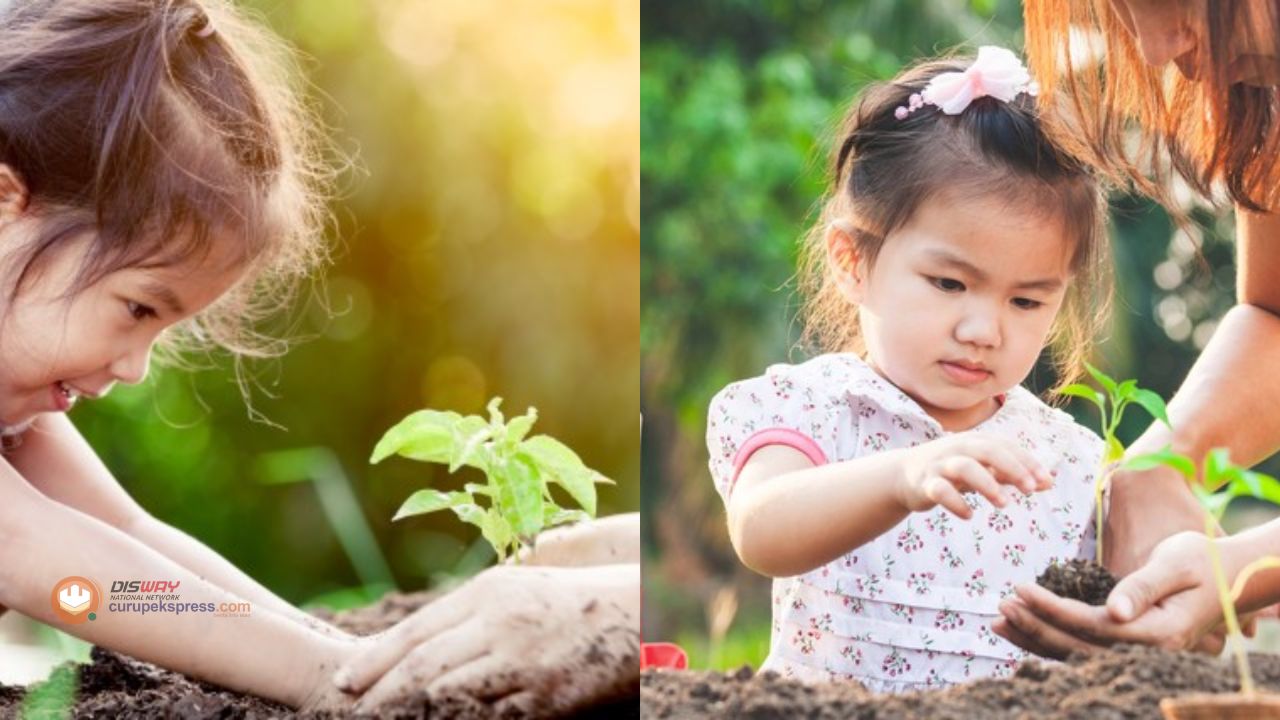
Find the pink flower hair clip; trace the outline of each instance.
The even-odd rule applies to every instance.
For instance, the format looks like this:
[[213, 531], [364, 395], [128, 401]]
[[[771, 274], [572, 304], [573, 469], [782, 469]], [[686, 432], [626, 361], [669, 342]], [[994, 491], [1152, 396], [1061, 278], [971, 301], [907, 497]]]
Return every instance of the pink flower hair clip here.
[[894, 115], [902, 121], [925, 104], [934, 105], [945, 114], [956, 115], [964, 111], [973, 100], [983, 97], [993, 97], [1007, 103], [1023, 92], [1034, 97], [1039, 91], [1038, 83], [1032, 80], [1027, 69], [1011, 50], [994, 46], [981, 46], [975, 61], [965, 71], [943, 73], [930, 80], [923, 90], [910, 96], [907, 105], [896, 107]]

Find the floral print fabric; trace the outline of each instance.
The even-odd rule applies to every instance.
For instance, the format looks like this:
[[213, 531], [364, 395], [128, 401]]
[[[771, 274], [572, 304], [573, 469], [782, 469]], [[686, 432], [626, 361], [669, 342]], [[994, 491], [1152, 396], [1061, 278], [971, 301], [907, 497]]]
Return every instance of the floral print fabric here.
[[[976, 678], [1008, 676], [1024, 653], [989, 629], [999, 602], [1019, 584], [1031, 581], [1052, 563], [1093, 554], [1093, 485], [1103, 441], [1062, 411], [1049, 407], [1022, 386], [1008, 392], [998, 412], [972, 430], [1012, 439], [1056, 474], [1054, 488], [1028, 497], [1016, 492], [1014, 502], [999, 510], [975, 493], [964, 495], [975, 515], [967, 522], [940, 508], [911, 515], [877, 539], [810, 573], [773, 581], [771, 650], [762, 668], [804, 680], [854, 679], [877, 691], [894, 692], [944, 686]], [[707, 433], [712, 479], [727, 505], [738, 472], [753, 451], [765, 444], [791, 444], [812, 459], [840, 462], [891, 449], [916, 446], [947, 434], [919, 405], [853, 354], [827, 354], [799, 365], [774, 365], [762, 376], [734, 383], [717, 394], [710, 406]]]

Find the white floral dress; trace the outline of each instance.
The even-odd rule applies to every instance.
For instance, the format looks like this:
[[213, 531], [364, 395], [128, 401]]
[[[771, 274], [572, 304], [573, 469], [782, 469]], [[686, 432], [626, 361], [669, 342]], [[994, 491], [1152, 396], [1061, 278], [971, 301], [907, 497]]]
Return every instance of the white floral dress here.
[[[972, 430], [1013, 439], [1056, 474], [1054, 488], [1028, 497], [1014, 492], [1015, 502], [999, 510], [975, 493], [964, 495], [975, 514], [966, 522], [939, 507], [911, 515], [877, 539], [812, 572], [773, 581], [771, 652], [761, 668], [804, 680], [854, 679], [877, 691], [899, 692], [1009, 674], [1025, 653], [990, 630], [999, 602], [1018, 584], [1031, 581], [1054, 561], [1090, 556], [1093, 551], [1093, 485], [1103, 441], [1064, 412], [1051, 408], [1020, 385], [1009, 392], [997, 412]], [[849, 460], [885, 450], [919, 445], [947, 434], [923, 409], [854, 354], [829, 354], [798, 365], [772, 365], [765, 375], [728, 385], [711, 402], [707, 433], [711, 472], [718, 491], [727, 504], [738, 472], [753, 451], [767, 444], [785, 444], [800, 450], [817, 464]]]

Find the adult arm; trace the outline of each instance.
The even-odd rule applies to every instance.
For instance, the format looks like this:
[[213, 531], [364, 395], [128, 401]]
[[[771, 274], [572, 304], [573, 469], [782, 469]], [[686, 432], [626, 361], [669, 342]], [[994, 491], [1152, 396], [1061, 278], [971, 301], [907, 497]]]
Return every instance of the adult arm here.
[[539, 534], [533, 547], [521, 552], [518, 564], [571, 567], [635, 563], [640, 563], [640, 529], [638, 512], [615, 515], [551, 529]]
[[23, 442], [8, 458], [19, 474], [50, 499], [96, 518], [136, 539], [206, 580], [252, 602], [255, 608], [276, 613], [315, 630], [343, 638], [345, 633], [296, 608], [255, 581], [219, 554], [192, 537], [150, 515], [125, 491], [65, 414], [51, 413], [40, 416], [23, 438]]
[[[1174, 450], [1199, 460], [1212, 448], [1227, 447], [1234, 462], [1250, 467], [1280, 450], [1280, 374], [1274, 371], [1280, 364], [1280, 216], [1238, 210], [1237, 304], [1225, 316], [1168, 407], [1173, 432], [1157, 422], [1130, 449], [1131, 453], [1151, 452], [1171, 444]], [[1203, 529], [1203, 514], [1180, 475], [1167, 467], [1139, 473], [1117, 473], [1113, 479], [1104, 563], [1120, 577], [1141, 566], [1157, 543], [1178, 531]]]

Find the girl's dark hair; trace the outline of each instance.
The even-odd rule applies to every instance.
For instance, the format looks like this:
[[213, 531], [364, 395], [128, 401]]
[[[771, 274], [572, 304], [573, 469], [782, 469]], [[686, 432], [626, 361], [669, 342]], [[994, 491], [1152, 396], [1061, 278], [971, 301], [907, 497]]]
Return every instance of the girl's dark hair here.
[[983, 96], [955, 116], [927, 104], [899, 120], [894, 113], [940, 73], [964, 71], [971, 60], [944, 59], [928, 61], [905, 70], [896, 80], [867, 87], [845, 116], [833, 153], [830, 185], [818, 220], [808, 233], [802, 250], [801, 289], [805, 296], [805, 339], [821, 350], [863, 351], [857, 317], [833, 281], [842, 268], [828, 267], [825, 235], [832, 222], [851, 224], [860, 261], [873, 264], [887, 236], [908, 222], [923, 202], [945, 191], [959, 197], [997, 196], [1013, 207], [1059, 222], [1075, 244], [1070, 263], [1073, 280], [1051, 338], [1059, 381], [1065, 385], [1078, 376], [1105, 314], [1109, 272], [1103, 194], [1088, 168], [1060, 150], [1042, 130], [1034, 98], [1022, 93], [1009, 103]]
[[18, 261], [4, 269], [9, 302], [42, 270], [43, 262], [71, 241], [90, 237], [89, 250], [67, 294], [73, 294], [113, 272], [128, 267], [161, 266], [208, 255], [213, 242], [232, 243], [232, 262], [250, 269], [244, 280], [205, 311], [168, 335], [164, 347], [175, 360], [177, 350], [225, 348], [236, 357], [278, 355], [286, 344], [258, 333], [257, 321], [288, 304], [300, 280], [325, 261], [323, 192], [329, 179], [313, 113], [303, 102], [289, 50], [269, 31], [219, 0], [22, 0], [0, 13], [0, 161], [17, 173], [28, 188], [30, 210], [41, 219], [41, 233], [17, 254]]

